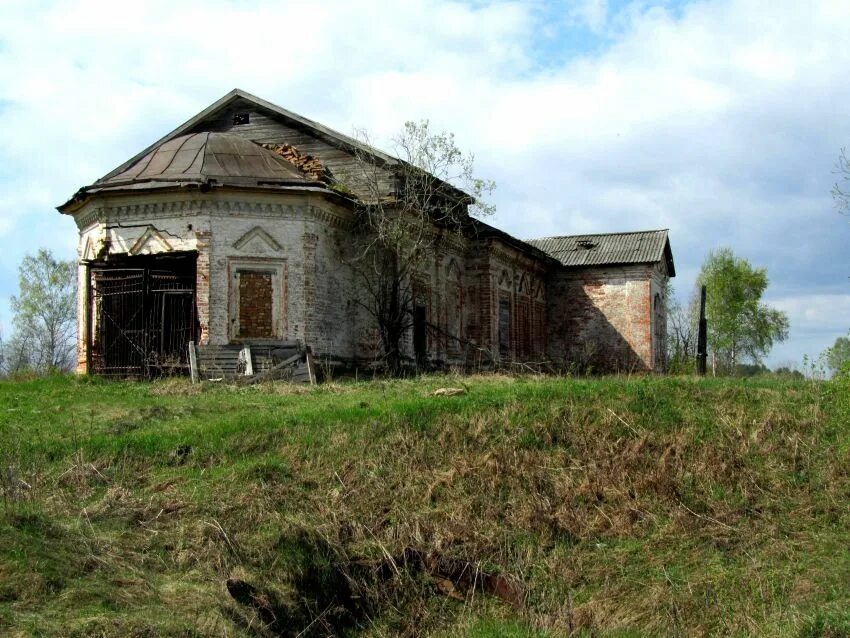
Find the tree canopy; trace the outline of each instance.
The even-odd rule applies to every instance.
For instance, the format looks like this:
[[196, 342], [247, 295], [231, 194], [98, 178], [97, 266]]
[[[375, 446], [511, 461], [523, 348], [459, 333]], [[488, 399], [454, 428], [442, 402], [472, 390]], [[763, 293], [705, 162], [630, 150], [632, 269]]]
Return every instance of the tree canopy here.
[[785, 313], [770, 307], [762, 302], [762, 297], [768, 285], [768, 278], [765, 268], [754, 268], [746, 259], [738, 257], [728, 247], [708, 253], [698, 278], [698, 283], [707, 287], [706, 314], [708, 325], [708, 344], [717, 365], [728, 372], [734, 372], [742, 359], [748, 359], [756, 365], [769, 352], [775, 342], [781, 342], [788, 337], [789, 321]]
[[838, 372], [850, 364], [850, 338], [846, 337], [838, 337], [832, 347], [827, 348], [824, 354], [827, 367], [834, 372]]
[[19, 294], [11, 298], [11, 306], [14, 313], [14, 335], [4, 346], [4, 363], [7, 371], [30, 369], [41, 371], [56, 369], [68, 370], [73, 367], [74, 357], [75, 333], [76, 268], [74, 262], [55, 259], [49, 250], [41, 249], [34, 255], [26, 255], [19, 267]]
[[[476, 178], [473, 171], [474, 157], [460, 149], [451, 133], [433, 131], [427, 122], [407, 122], [393, 141], [393, 153], [402, 161], [391, 167], [381, 164], [368, 152], [355, 150], [358, 170], [347, 176], [350, 182], [337, 185], [345, 192], [357, 193], [359, 201], [359, 223], [352, 234], [353, 254], [350, 262], [363, 293], [356, 302], [375, 320], [380, 336], [382, 353], [389, 371], [398, 372], [402, 362], [401, 343], [414, 323], [414, 309], [427, 288], [421, 281], [438, 246], [454, 235], [461, 235], [470, 222], [470, 216], [482, 217], [494, 211], [485, 198], [495, 186], [492, 182]], [[368, 136], [362, 132], [359, 139], [369, 146]], [[429, 321], [428, 329], [433, 331], [439, 328]], [[450, 339], [459, 340], [460, 335], [445, 335]]]

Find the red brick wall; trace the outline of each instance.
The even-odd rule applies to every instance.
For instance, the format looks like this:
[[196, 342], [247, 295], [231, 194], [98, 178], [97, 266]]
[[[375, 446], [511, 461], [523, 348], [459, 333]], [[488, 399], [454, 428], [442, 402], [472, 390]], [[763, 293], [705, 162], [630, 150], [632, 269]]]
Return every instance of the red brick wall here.
[[303, 268], [302, 277], [304, 336], [305, 343], [316, 345], [321, 333], [327, 329], [322, 313], [323, 309], [317, 308], [317, 249], [319, 238], [317, 234], [307, 232], [302, 237], [302, 262]]
[[273, 299], [272, 272], [242, 270], [239, 274], [239, 338], [269, 338], [273, 336]]
[[549, 354], [553, 361], [566, 365], [574, 365], [599, 371], [645, 371], [653, 369], [652, 311], [650, 282], [652, 275], [650, 266], [624, 266], [616, 267], [577, 269], [553, 274], [548, 281], [548, 303], [547, 312]]
[[[467, 281], [469, 282], [468, 299], [471, 306], [469, 315], [468, 334], [474, 345], [468, 353], [468, 363], [477, 364], [480, 358], [492, 357], [509, 361], [530, 361], [541, 360], [545, 357], [547, 334], [545, 329], [546, 315], [545, 299], [547, 294], [543, 266], [535, 260], [498, 242], [490, 243], [483, 242], [474, 247], [472, 255], [466, 262]], [[509, 309], [508, 326], [508, 350], [503, 351], [500, 324], [500, 300], [506, 300]]]
[[199, 344], [209, 344], [209, 314], [210, 286], [210, 253], [209, 249], [210, 235], [208, 231], [195, 230], [197, 254], [196, 287], [196, 305], [199, 327]]

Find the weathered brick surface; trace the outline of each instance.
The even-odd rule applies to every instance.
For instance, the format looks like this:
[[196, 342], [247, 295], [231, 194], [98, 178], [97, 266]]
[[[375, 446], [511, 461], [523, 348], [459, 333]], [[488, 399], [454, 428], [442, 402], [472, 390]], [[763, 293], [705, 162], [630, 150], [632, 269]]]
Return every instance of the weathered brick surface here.
[[245, 270], [239, 273], [238, 282], [238, 314], [239, 324], [238, 337], [245, 339], [250, 338], [270, 338], [274, 337], [273, 328], [273, 305], [272, 301], [273, 289], [272, 274], [268, 272]]
[[210, 314], [209, 310], [210, 288], [210, 267], [209, 250], [210, 234], [208, 230], [195, 230], [195, 249], [197, 253], [196, 276], [196, 308], [199, 329], [198, 344], [205, 344], [209, 343]]
[[[527, 361], [544, 359], [547, 335], [543, 329], [546, 293], [545, 270], [542, 264], [519, 251], [496, 240], [476, 243], [471, 249], [467, 264], [471, 293], [477, 300], [477, 306], [474, 310], [475, 321], [470, 324], [470, 338], [473, 342], [469, 362], [474, 364], [484, 360]], [[507, 305], [508, 311], [507, 321], [500, 321], [500, 300]]]
[[[363, 297], [347, 261], [351, 256], [346, 227], [353, 222], [351, 211], [331, 198], [305, 192], [187, 191], [157, 194], [133, 192], [107, 197], [96, 196], [74, 215], [80, 230], [79, 261], [136, 250], [149, 254], [172, 251], [194, 251], [197, 255], [196, 301], [200, 343], [222, 344], [245, 338], [298, 339], [310, 345], [318, 359], [371, 360], [382, 350], [375, 324], [362, 306]], [[428, 359], [446, 365], [553, 359], [557, 362], [613, 369], [661, 369], [666, 311], [654, 308], [654, 299], [661, 294], [667, 276], [663, 265], [590, 269], [569, 273], [492, 235], [482, 235], [465, 243], [448, 241], [438, 247], [418, 277], [428, 322]], [[193, 131], [225, 131], [263, 144], [302, 169], [318, 183], [337, 176], [355, 193], [372, 196], [357, 177], [359, 164], [349, 150], [333, 143], [324, 135], [292, 123], [242, 98], [196, 124]], [[86, 368], [86, 277], [80, 268], [78, 369]], [[394, 179], [387, 167], [377, 169], [381, 189], [389, 193]], [[402, 340], [403, 354], [413, 357], [412, 330]], [[250, 275], [240, 290], [240, 276], [249, 271], [266, 273], [255, 280]], [[509, 311], [500, 325], [500, 299]], [[248, 295], [253, 300], [246, 305], [239, 299]], [[145, 232], [156, 231], [145, 244]]]
[[549, 305], [548, 312], [549, 354], [552, 359], [564, 365], [575, 365], [601, 370], [644, 371], [653, 369], [653, 350], [651, 294], [652, 268], [648, 266], [631, 266], [578, 269], [553, 273], [548, 280]]
[[[196, 299], [201, 343], [221, 344], [250, 339], [298, 339], [311, 346], [319, 359], [369, 360], [380, 354], [381, 346], [374, 322], [358, 303], [358, 282], [347, 264], [349, 211], [319, 196], [214, 192], [206, 195], [173, 194], [167, 199], [144, 195], [125, 198], [123, 209], [112, 200], [98, 221], [84, 225], [80, 237], [80, 261], [95, 253], [126, 254], [152, 225], [168, 246], [152, 241], [144, 251], [194, 251], [197, 255]], [[545, 264], [494, 238], [461, 245], [442, 245], [424, 267], [419, 278], [421, 295], [428, 312], [428, 358], [435, 363], [478, 365], [496, 361], [552, 361], [621, 370], [658, 369], [663, 363], [658, 346], [658, 325], [666, 315], [653, 312], [653, 299], [662, 289], [666, 276], [661, 267], [641, 266], [564, 271]], [[80, 335], [78, 369], [85, 369], [84, 274], [80, 268]], [[505, 349], [500, 348], [499, 299], [506, 300], [509, 311]], [[413, 358], [412, 330], [402, 342], [403, 354]], [[95, 198], [89, 207], [105, 206]]]

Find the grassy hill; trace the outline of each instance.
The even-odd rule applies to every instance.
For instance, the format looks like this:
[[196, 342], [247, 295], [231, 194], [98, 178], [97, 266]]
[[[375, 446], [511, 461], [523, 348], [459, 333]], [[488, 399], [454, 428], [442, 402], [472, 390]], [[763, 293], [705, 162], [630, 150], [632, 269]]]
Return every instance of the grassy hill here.
[[[553, 379], [484, 376], [323, 385], [318, 388], [193, 386], [181, 381], [126, 383], [64, 377], [0, 383], [0, 634], [83, 636], [537, 636], [749, 635], [823, 637], [850, 636], [850, 383], [672, 378]], [[432, 396], [442, 386], [464, 387], [461, 396]]]

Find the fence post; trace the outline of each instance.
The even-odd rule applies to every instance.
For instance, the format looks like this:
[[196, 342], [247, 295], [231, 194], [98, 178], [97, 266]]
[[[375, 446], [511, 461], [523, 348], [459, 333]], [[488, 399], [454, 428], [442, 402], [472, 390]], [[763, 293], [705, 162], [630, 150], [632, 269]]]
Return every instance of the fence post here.
[[697, 373], [702, 376], [706, 376], [707, 352], [707, 323], [705, 314], [706, 300], [706, 286], [702, 285], [700, 293], [700, 310], [698, 332], [697, 355]]

